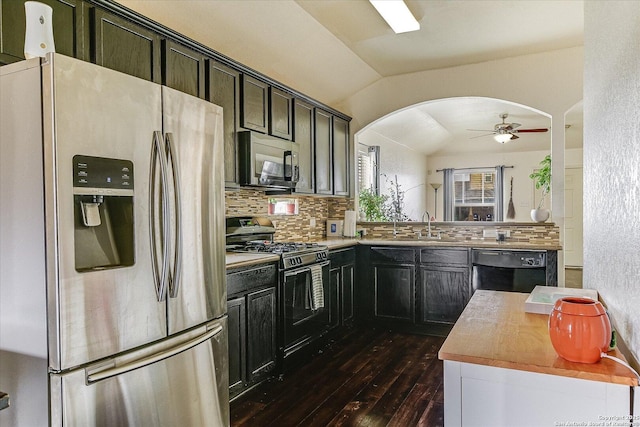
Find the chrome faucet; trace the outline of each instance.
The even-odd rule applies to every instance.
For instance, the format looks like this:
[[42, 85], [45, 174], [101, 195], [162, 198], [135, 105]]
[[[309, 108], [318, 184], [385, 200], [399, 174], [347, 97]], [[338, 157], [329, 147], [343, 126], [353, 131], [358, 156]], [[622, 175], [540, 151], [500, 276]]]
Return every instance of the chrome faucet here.
[[431, 236], [431, 224], [430, 213], [427, 211], [425, 211], [422, 216], [422, 220], [423, 224], [425, 222], [424, 220], [425, 214], [427, 217], [427, 238], [430, 238]]

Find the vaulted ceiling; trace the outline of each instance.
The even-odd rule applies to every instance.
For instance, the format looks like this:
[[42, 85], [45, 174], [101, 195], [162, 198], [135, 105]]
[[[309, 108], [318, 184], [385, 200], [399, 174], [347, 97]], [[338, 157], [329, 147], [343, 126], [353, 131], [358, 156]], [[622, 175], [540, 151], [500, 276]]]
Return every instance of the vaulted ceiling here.
[[[394, 33], [367, 0], [117, 0], [122, 4], [288, 86], [330, 105], [336, 105], [379, 79], [395, 75], [457, 66], [583, 45], [583, 2], [578, 0], [404, 0], [421, 25], [420, 31], [401, 34]], [[527, 127], [549, 127], [548, 119], [544, 116], [507, 105], [464, 101], [458, 106], [428, 104], [415, 107], [415, 111], [403, 111], [385, 131], [383, 122], [376, 130], [391, 135], [395, 127], [411, 127], [416, 118], [432, 127], [436, 122], [444, 134], [459, 136], [468, 128], [491, 129], [502, 112], [508, 112], [511, 119]], [[467, 108], [464, 117], [454, 112]]]

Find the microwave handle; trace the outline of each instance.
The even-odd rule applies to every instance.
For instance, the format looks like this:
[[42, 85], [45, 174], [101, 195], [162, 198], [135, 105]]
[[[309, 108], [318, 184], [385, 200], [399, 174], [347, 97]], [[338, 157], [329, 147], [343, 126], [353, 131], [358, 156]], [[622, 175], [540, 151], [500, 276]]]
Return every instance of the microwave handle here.
[[[283, 160], [284, 170], [283, 175], [284, 173], [284, 181], [292, 181], [293, 175], [293, 154], [291, 150], [286, 150], [285, 152], [284, 150]], [[287, 158], [288, 156], [291, 160], [291, 169], [290, 167], [291, 174], [287, 176]]]

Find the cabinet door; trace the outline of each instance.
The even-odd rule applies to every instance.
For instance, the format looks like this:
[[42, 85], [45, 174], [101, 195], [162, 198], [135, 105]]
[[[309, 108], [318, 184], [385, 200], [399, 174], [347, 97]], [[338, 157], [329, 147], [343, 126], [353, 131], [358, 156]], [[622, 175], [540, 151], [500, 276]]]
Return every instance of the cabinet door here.
[[272, 370], [275, 366], [276, 348], [276, 314], [275, 287], [247, 294], [247, 364], [248, 380], [252, 381], [257, 379], [264, 374]]
[[[37, 0], [40, 2], [51, 6], [53, 10], [52, 21], [55, 51], [67, 56], [84, 59], [82, 14], [84, 3], [79, 0]], [[0, 0], [0, 64], [6, 64], [24, 59], [25, 29], [26, 25], [24, 0]]]
[[214, 61], [210, 60], [208, 68], [208, 100], [217, 105], [223, 107], [224, 160], [225, 184], [228, 187], [234, 186], [238, 183], [237, 170], [237, 129], [239, 121], [240, 101], [240, 73], [229, 67]]
[[329, 273], [330, 281], [329, 288], [330, 292], [329, 305], [329, 328], [332, 329], [336, 327], [340, 324], [340, 313], [339, 315], [340, 300], [339, 296], [341, 279], [341, 268], [331, 268]]
[[241, 90], [242, 94], [241, 111], [241, 127], [264, 133], [267, 133], [268, 123], [268, 84], [243, 74], [242, 79], [242, 86]]
[[459, 317], [470, 298], [470, 282], [469, 269], [464, 267], [420, 267], [420, 318], [421, 322], [437, 322], [454, 323]]
[[349, 127], [348, 122], [338, 117], [333, 117], [333, 160], [334, 164], [333, 171], [334, 195], [349, 196], [349, 167], [350, 163], [349, 159], [350, 155], [349, 136]]
[[270, 94], [269, 99], [270, 114], [269, 121], [269, 133], [273, 136], [279, 137], [288, 140], [292, 140], [293, 128], [293, 113], [293, 97], [285, 92], [271, 87], [269, 93]]
[[246, 317], [246, 306], [244, 297], [240, 297], [227, 301], [228, 317], [228, 340], [229, 362], [229, 385], [231, 398], [241, 390], [246, 377], [246, 325], [245, 321]]
[[299, 154], [298, 162], [299, 168], [299, 180], [295, 188], [296, 193], [314, 193], [314, 111], [311, 105], [297, 99], [294, 102], [294, 130], [293, 139], [298, 144]]
[[167, 86], [196, 97], [205, 98], [205, 57], [197, 52], [169, 40], [163, 40], [163, 83]]
[[354, 317], [354, 282], [355, 264], [350, 264], [342, 266], [341, 271], [340, 293], [341, 295], [341, 323], [344, 324], [352, 321]]
[[374, 317], [381, 319], [394, 320], [414, 322], [415, 305], [414, 274], [415, 267], [411, 265], [378, 265], [374, 264], [372, 267], [372, 272], [374, 291]]
[[316, 193], [331, 195], [333, 194], [333, 178], [332, 145], [332, 115], [320, 109], [315, 109], [315, 181]]
[[99, 65], [157, 83], [161, 83], [161, 40], [159, 35], [138, 25], [95, 7], [92, 14], [92, 61]]

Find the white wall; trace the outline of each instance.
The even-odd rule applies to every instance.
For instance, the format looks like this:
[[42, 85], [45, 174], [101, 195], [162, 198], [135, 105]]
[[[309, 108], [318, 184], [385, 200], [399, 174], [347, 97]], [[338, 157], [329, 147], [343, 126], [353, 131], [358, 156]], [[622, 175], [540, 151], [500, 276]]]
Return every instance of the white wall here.
[[617, 1], [599, 2], [587, 1], [585, 5], [584, 171], [584, 286], [599, 291], [617, 325], [619, 334], [627, 344], [637, 360], [640, 355], [640, 86], [640, 8], [638, 2]]
[[[337, 107], [353, 117], [349, 130], [354, 134], [375, 120], [399, 109], [430, 100], [461, 96], [481, 96], [501, 99], [525, 105], [548, 113], [552, 118], [552, 169], [564, 170], [564, 114], [583, 98], [583, 48], [578, 47], [542, 53], [516, 57], [470, 65], [383, 78], [344, 101]], [[563, 174], [557, 174], [553, 176], [552, 219], [563, 231], [564, 223], [564, 183]]]
[[[492, 167], [500, 165], [513, 166], [513, 169], [505, 169], [504, 186], [505, 201], [504, 206], [504, 221], [527, 222], [531, 221], [530, 210], [537, 205], [538, 198], [534, 198], [535, 190], [533, 182], [529, 177], [533, 170], [539, 167], [539, 163], [550, 151], [529, 151], [531, 152], [492, 154], [483, 155], [478, 153], [474, 153], [467, 156], [430, 156], [427, 163], [428, 167], [428, 182], [443, 182], [443, 174], [435, 171], [447, 168]], [[577, 167], [582, 166], [582, 149], [570, 149], [565, 151], [567, 166]], [[506, 218], [509, 199], [510, 181], [513, 176], [513, 199], [516, 216], [511, 220]], [[428, 188], [427, 209], [432, 213], [434, 208], [434, 189]], [[438, 191], [438, 201], [437, 218], [443, 219], [443, 199], [442, 190]], [[547, 195], [545, 207], [554, 210]]]
[[389, 184], [382, 175], [387, 175], [387, 179], [395, 181], [395, 175], [402, 189], [405, 193], [404, 202], [404, 211], [411, 220], [420, 220], [423, 213], [427, 208], [426, 202], [427, 198], [426, 188], [427, 182], [427, 156], [421, 153], [399, 144], [375, 132], [370, 131], [361, 133], [359, 142], [370, 146], [375, 145], [380, 146], [380, 181], [381, 193], [389, 195]]
[[[540, 162], [550, 151], [533, 151], [533, 152], [490, 154], [475, 153], [465, 156], [442, 156], [438, 157], [430, 156], [428, 160], [428, 168], [431, 174], [430, 180], [436, 182], [443, 182], [443, 174], [435, 171], [446, 168], [493, 167], [500, 165], [513, 166], [513, 169], [505, 169], [504, 178], [504, 221], [531, 222], [530, 211], [534, 207], [534, 194], [535, 188], [529, 175], [534, 169], [539, 167]], [[513, 176], [513, 198], [516, 215], [514, 219], [506, 219], [506, 213], [508, 208], [510, 180]], [[438, 219], [443, 219], [443, 202], [442, 191], [438, 191], [438, 211], [437, 215]], [[547, 197], [545, 201], [545, 207], [553, 210]], [[433, 193], [429, 201], [429, 208], [433, 210]]]

